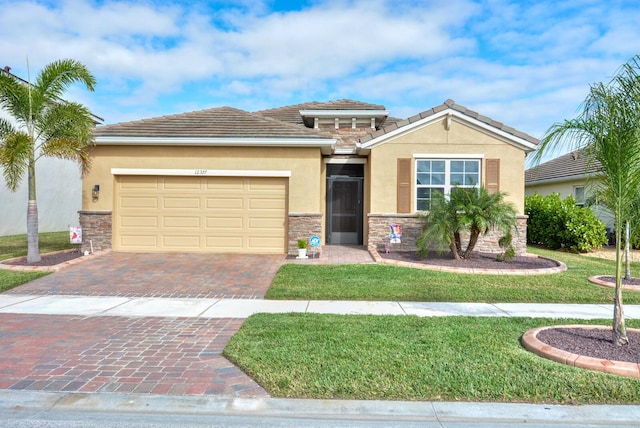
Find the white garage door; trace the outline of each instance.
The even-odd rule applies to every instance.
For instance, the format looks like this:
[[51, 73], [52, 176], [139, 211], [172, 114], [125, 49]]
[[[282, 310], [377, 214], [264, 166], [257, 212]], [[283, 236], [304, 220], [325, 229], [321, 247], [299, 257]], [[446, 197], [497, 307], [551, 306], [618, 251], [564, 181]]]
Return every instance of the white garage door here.
[[113, 247], [117, 251], [156, 252], [216, 252], [245, 253], [286, 253], [286, 208], [287, 178], [274, 178], [151, 176], [116, 176]]

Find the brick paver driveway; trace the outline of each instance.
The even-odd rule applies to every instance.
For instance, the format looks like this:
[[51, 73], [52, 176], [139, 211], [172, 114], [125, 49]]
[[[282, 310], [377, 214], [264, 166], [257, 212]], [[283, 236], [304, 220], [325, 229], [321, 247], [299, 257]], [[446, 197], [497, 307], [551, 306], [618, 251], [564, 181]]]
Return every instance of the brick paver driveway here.
[[46, 276], [14, 289], [9, 292], [15, 294], [52, 294], [102, 296], [156, 297], [187, 298], [263, 298], [275, 274], [285, 259], [284, 255], [203, 254], [154, 254], [120, 253], [111, 252], [94, 259], [69, 267], [54, 274]]
[[[268, 396], [267, 392], [221, 355], [228, 340], [240, 327], [244, 320], [238, 318], [214, 319], [162, 317], [98, 317], [10, 314], [0, 314], [0, 389], [79, 392], [144, 393], [182, 395]], [[180, 298], [263, 298], [277, 270], [284, 261], [284, 256], [270, 256], [174, 254], [139, 254], [109, 253], [98, 258], [81, 263], [13, 289], [11, 294], [38, 294], [171, 297]]]

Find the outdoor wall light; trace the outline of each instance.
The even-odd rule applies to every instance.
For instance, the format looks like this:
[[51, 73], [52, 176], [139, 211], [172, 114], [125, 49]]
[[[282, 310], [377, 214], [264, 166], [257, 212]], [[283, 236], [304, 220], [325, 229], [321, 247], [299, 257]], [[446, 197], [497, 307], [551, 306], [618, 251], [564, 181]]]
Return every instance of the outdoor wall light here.
[[92, 196], [93, 202], [96, 202], [99, 198], [100, 186], [95, 184], [92, 190]]

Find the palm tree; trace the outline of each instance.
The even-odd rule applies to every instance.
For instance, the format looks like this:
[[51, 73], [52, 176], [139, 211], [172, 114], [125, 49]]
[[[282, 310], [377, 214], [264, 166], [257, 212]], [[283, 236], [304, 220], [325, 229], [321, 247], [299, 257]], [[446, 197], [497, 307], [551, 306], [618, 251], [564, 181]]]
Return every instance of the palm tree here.
[[577, 118], [554, 124], [542, 138], [540, 147], [535, 156], [538, 163], [546, 150], [559, 148], [567, 145], [574, 149], [584, 148], [588, 153], [589, 159], [600, 163], [599, 176], [601, 187], [601, 194], [614, 216], [616, 240], [616, 279], [613, 321], [613, 342], [617, 345], [628, 345], [622, 298], [622, 258], [620, 244], [622, 240], [622, 232], [626, 224], [632, 221], [637, 214], [633, 210], [640, 191], [640, 56], [636, 56], [623, 66], [608, 84], [599, 83], [592, 85], [588, 96], [583, 104], [583, 110]]
[[0, 72], [0, 107], [11, 115], [13, 122], [0, 117], [0, 165], [8, 188], [15, 192], [26, 171], [28, 183], [27, 227], [28, 243], [27, 263], [37, 263], [40, 259], [38, 240], [38, 218], [35, 181], [36, 163], [41, 157], [51, 157], [74, 160], [79, 163], [83, 174], [89, 171], [89, 161], [88, 150], [92, 142], [92, 130], [94, 122], [90, 111], [81, 104], [63, 101], [62, 97], [66, 89], [76, 83], [84, 84], [88, 90], [93, 91], [95, 84], [95, 79], [85, 66], [75, 60], [65, 59], [48, 64], [38, 75], [34, 83], [23, 81], [8, 73]]
[[[478, 188], [453, 188], [448, 198], [441, 194], [437, 194], [431, 202], [430, 210], [425, 216], [425, 223], [421, 234], [416, 242], [420, 255], [426, 255], [433, 244], [441, 252], [448, 248], [456, 260], [469, 258], [481, 234], [485, 234], [493, 229], [499, 229], [506, 233], [510, 232], [514, 227], [516, 222], [516, 211], [512, 204], [503, 199], [507, 195], [503, 192], [489, 193], [485, 187]], [[466, 248], [463, 252], [461, 234], [464, 230], [469, 232], [469, 240]]]
[[469, 258], [481, 234], [485, 234], [493, 229], [502, 230], [505, 234], [510, 232], [514, 227], [516, 223], [516, 211], [514, 205], [503, 200], [507, 194], [498, 191], [491, 193], [484, 187], [474, 189], [458, 189], [454, 192], [452, 192], [451, 199], [456, 201], [460, 215], [460, 222], [470, 233], [468, 244], [466, 249], [462, 254], [462, 258]]

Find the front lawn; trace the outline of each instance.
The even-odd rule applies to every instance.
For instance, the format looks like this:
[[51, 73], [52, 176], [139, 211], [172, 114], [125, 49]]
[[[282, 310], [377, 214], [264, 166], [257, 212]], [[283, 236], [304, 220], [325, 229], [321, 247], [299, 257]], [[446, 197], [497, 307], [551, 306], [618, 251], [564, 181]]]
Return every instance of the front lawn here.
[[[475, 401], [585, 404], [589, 403], [636, 404], [640, 401], [640, 380], [569, 367], [543, 359], [525, 350], [520, 343], [520, 337], [526, 331], [537, 326], [571, 323], [592, 323], [610, 325], [610, 320], [591, 321], [518, 318], [484, 318], [462, 317], [422, 318], [411, 316], [351, 316], [304, 314], [256, 314], [248, 319], [226, 347], [224, 354], [274, 396], [298, 398]], [[629, 327], [640, 327], [640, 322], [628, 321]]]
[[[614, 275], [616, 266], [613, 261], [575, 254], [531, 248], [530, 252], [564, 262], [569, 267], [565, 273], [525, 276], [448, 273], [378, 264], [364, 265], [315, 265], [287, 264], [282, 266], [266, 295], [267, 299], [413, 301], [481, 302], [494, 303], [498, 302], [555, 303], [588, 303], [607, 304], [613, 302], [613, 289], [592, 284], [586, 279], [593, 275]], [[624, 303], [640, 304], [640, 292], [624, 292]], [[632, 263], [632, 274], [640, 272], [640, 262]]]
[[[0, 260], [4, 260], [17, 257], [26, 256], [27, 252], [27, 234], [16, 235], [0, 237]], [[78, 246], [69, 244], [69, 231], [63, 232], [39, 233], [39, 247], [41, 254], [68, 249], [75, 248]], [[47, 274], [46, 272], [25, 272], [4, 270], [0, 269], [0, 292], [6, 291], [22, 284], [38, 278]]]

